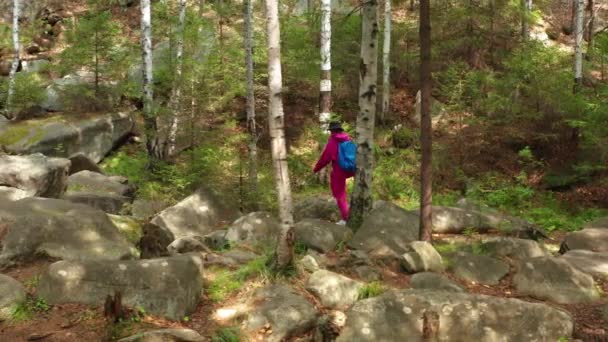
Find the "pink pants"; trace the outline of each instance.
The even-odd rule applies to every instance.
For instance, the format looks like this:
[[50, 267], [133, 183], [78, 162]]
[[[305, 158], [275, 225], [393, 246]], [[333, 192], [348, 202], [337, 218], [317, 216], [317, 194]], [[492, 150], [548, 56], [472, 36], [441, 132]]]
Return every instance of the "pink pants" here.
[[349, 217], [349, 207], [347, 199], [346, 185], [346, 181], [347, 177], [343, 172], [337, 172], [333, 171], [337, 168], [333, 168], [330, 179], [330, 185], [332, 192], [333, 197], [335, 198], [343, 220], [347, 221]]

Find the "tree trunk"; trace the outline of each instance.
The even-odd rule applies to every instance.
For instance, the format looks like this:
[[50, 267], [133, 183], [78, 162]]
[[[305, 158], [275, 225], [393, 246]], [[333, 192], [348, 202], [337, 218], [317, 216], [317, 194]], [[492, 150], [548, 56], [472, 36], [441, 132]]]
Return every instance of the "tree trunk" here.
[[331, 116], [331, 106], [332, 102], [331, 95], [331, 0], [321, 0], [321, 30], [320, 34], [321, 42], [320, 52], [321, 58], [321, 75], [320, 86], [319, 115], [320, 126], [323, 131], [327, 130]]
[[179, 15], [176, 49], [175, 78], [174, 81], [171, 98], [170, 108], [172, 112], [172, 119], [168, 139], [168, 150], [166, 156], [170, 157], [174, 155], [176, 150], [176, 146], [177, 134], [180, 122], [179, 123], [181, 96], [182, 77], [183, 57], [184, 35], [186, 9], [186, 0], [179, 0], [179, 6], [180, 10]]
[[381, 122], [384, 122], [386, 116], [390, 110], [390, 69], [391, 65], [390, 60], [391, 36], [391, 0], [385, 0], [384, 24], [384, 33], [383, 56], [383, 69], [382, 108], [380, 119]]
[[278, 9], [278, 0], [266, 0], [266, 4], [268, 43], [268, 61], [269, 107], [268, 114], [269, 132], [271, 140], [271, 149], [278, 199], [279, 214], [281, 223], [281, 233], [277, 243], [276, 253], [273, 262], [273, 268], [278, 272], [285, 272], [292, 266], [293, 260], [293, 208], [287, 160], [287, 155], [284, 128], [284, 116], [282, 98], [282, 80], [280, 48], [280, 31]]
[[430, 0], [420, 0], [420, 27], [419, 31], [421, 48], [420, 63], [421, 97], [421, 147], [422, 151], [421, 172], [420, 234], [420, 240], [425, 241], [431, 241], [432, 237], [431, 233], [432, 229], [432, 128], [431, 115], [430, 111], [431, 107], [431, 37]]
[[202, 17], [204, 13], [205, 0], [199, 0], [199, 16], [201, 16]]
[[146, 140], [146, 145], [151, 164], [156, 160], [163, 159], [164, 155], [164, 144], [160, 141], [158, 136], [156, 119], [154, 111], [153, 94], [153, 71], [152, 48], [151, 15], [150, 0], [141, 0], [141, 17], [142, 45], [143, 65], [142, 69], [143, 75], [143, 112]]
[[20, 5], [20, 0], [13, 0], [13, 20], [12, 35], [14, 51], [14, 58], [11, 67], [9, 75], [9, 82], [7, 98], [6, 107], [6, 113], [8, 118], [12, 118], [14, 116], [12, 112], [12, 104], [14, 92], [15, 84], [15, 76], [19, 65], [20, 59], [19, 29]]
[[356, 130], [357, 154], [357, 168], [352, 198], [352, 204], [349, 222], [349, 226], [355, 229], [359, 228], [365, 216], [371, 209], [373, 204], [372, 195], [372, 177], [374, 161], [373, 150], [374, 129], [376, 108], [377, 88], [378, 28], [378, 8], [376, 0], [370, 0], [362, 4], [362, 25], [361, 56], [359, 74], [360, 78], [359, 97], [359, 103], [360, 111], [357, 118]]
[[574, 32], [575, 38], [575, 59], [574, 68], [575, 80], [574, 91], [575, 93], [579, 91], [582, 84], [582, 62], [583, 64], [582, 57], [583, 54], [582, 49], [584, 26], [584, 0], [575, 0], [575, 11], [576, 9], [575, 22]]
[[521, 0], [522, 2], [523, 11], [522, 16], [522, 39], [525, 41], [529, 40], [530, 36], [529, 20], [532, 8], [532, 0]]
[[258, 207], [257, 202], [257, 141], [258, 139], [256, 126], [255, 105], [254, 82], [253, 47], [253, 27], [252, 23], [253, 17], [253, 9], [251, 0], [244, 0], [244, 23], [245, 35], [244, 39], [245, 51], [246, 73], [247, 99], [247, 124], [249, 136], [248, 148], [249, 156], [249, 186], [250, 192], [248, 198], [253, 200], [248, 201], [251, 208], [256, 211]]
[[588, 9], [590, 13], [589, 24], [588, 23], [587, 33], [588, 51], [593, 51], [594, 49], [594, 45], [595, 15], [596, 17], [594, 0], [589, 0], [588, 3]]

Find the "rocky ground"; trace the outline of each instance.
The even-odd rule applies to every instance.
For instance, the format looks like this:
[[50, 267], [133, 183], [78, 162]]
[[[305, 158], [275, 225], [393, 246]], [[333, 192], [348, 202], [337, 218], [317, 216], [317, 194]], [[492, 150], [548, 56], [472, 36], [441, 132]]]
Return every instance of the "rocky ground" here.
[[24, 145], [23, 155], [0, 155], [0, 266], [0, 336], [7, 341], [43, 340], [48, 341], [119, 340], [220, 341], [255, 340], [264, 341], [420, 341], [432, 338], [448, 341], [600, 341], [608, 338], [608, 218], [601, 219], [576, 232], [550, 236], [530, 223], [463, 200], [454, 207], [434, 207], [434, 243], [418, 242], [418, 214], [381, 200], [357, 232], [333, 223], [339, 218], [331, 198], [307, 198], [295, 204], [296, 267], [290, 276], [275, 278], [265, 265], [280, 225], [268, 212], [241, 213], [204, 187], [172, 206], [133, 197], [135, 193], [127, 178], [106, 175], [96, 162], [127, 133], [116, 134], [100, 129], [80, 133], [81, 143], [72, 143], [69, 151], [54, 149], [46, 155], [37, 152], [36, 144]]

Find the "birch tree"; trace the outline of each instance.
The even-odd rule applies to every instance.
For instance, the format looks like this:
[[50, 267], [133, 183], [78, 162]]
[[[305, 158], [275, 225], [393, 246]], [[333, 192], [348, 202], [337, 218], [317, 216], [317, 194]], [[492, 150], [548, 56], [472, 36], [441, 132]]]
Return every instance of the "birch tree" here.
[[383, 83], [382, 94], [383, 96], [382, 101], [381, 122], [383, 122], [390, 109], [390, 66], [391, 68], [390, 59], [391, 37], [391, 23], [392, 19], [391, 8], [391, 0], [385, 0], [384, 19], [384, 30], [383, 53]]
[[284, 128], [284, 117], [282, 97], [282, 79], [280, 45], [280, 29], [278, 11], [278, 0], [266, 0], [268, 55], [268, 81], [269, 91], [268, 114], [269, 132], [271, 140], [271, 149], [276, 186], [278, 195], [279, 213], [281, 225], [281, 231], [273, 261], [273, 268], [279, 272], [285, 271], [292, 265], [294, 240], [293, 225], [293, 208], [287, 160], [287, 155]]
[[[246, 67], [247, 115], [247, 124], [249, 136], [248, 148], [249, 156], [249, 174], [250, 198], [257, 199], [257, 135], [255, 111], [254, 76], [253, 51], [253, 9], [251, 0], [244, 0], [244, 32], [245, 60]], [[250, 203], [257, 209], [256, 201], [255, 200]]]
[[324, 132], [327, 130], [331, 116], [331, 42], [331, 0], [321, 0], [321, 30], [320, 34], [321, 42], [320, 52], [321, 58], [321, 74], [320, 87], [319, 110], [319, 119], [321, 128]]
[[362, 31], [359, 76], [360, 81], [359, 90], [359, 113], [357, 118], [356, 131], [357, 153], [357, 169], [355, 179], [349, 223], [352, 228], [357, 229], [361, 224], [365, 215], [372, 209], [372, 197], [373, 149], [374, 129], [376, 108], [377, 88], [378, 29], [378, 8], [376, 0], [370, 0], [362, 4]]
[[522, 2], [523, 11], [522, 18], [522, 39], [525, 41], [529, 40], [530, 35], [529, 20], [532, 8], [532, 0], [521, 0]]
[[431, 33], [430, 10], [430, 0], [420, 0], [420, 26], [419, 30], [420, 48], [420, 69], [421, 91], [421, 148], [422, 152], [421, 169], [420, 228], [420, 240], [425, 241], [431, 241], [432, 221], [432, 136], [431, 107]]
[[20, 57], [19, 30], [20, 4], [20, 0], [13, 0], [13, 17], [12, 36], [14, 51], [14, 58], [11, 67], [9, 75], [9, 82], [7, 98], [6, 107], [6, 113], [8, 118], [12, 118], [12, 102], [14, 93], [15, 85], [15, 76], [19, 65]]
[[578, 91], [582, 85], [582, 53], [582, 49], [584, 26], [584, 0], [575, 0], [575, 23], [574, 27], [575, 47], [575, 58], [574, 67], [575, 81], [574, 92], [578, 92]]
[[140, 4], [141, 12], [141, 32], [142, 55], [143, 65], [142, 69], [143, 77], [143, 113], [146, 138], [146, 145], [149, 156], [153, 160], [163, 159], [164, 155], [164, 148], [158, 137], [156, 118], [154, 113], [153, 92], [153, 71], [152, 48], [151, 13], [150, 0], [141, 0]]
[[172, 93], [170, 107], [172, 111], [172, 119], [168, 139], [168, 147], [167, 156], [173, 156], [176, 150], [176, 142], [179, 123], [181, 96], [182, 75], [183, 59], [184, 35], [186, 8], [186, 0], [179, 0], [179, 12], [178, 27], [176, 47], [175, 78]]

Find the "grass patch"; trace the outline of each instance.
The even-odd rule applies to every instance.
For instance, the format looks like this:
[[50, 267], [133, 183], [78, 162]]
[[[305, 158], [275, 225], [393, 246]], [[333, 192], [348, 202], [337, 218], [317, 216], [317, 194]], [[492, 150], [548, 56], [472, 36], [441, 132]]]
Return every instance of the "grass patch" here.
[[24, 282], [23, 285], [29, 292], [32, 292], [38, 287], [41, 276], [39, 275], [35, 275]]
[[462, 245], [454, 243], [449, 243], [445, 244], [438, 244], [434, 245], [434, 247], [437, 251], [439, 253], [442, 255], [453, 253], [457, 252], [457, 251], [461, 250], [462, 246]]
[[386, 291], [386, 288], [381, 282], [377, 281], [373, 281], [364, 285], [364, 286], [359, 289], [359, 293], [358, 300], [370, 298], [378, 296], [382, 294]]
[[207, 290], [208, 295], [211, 300], [217, 302], [222, 301], [231, 294], [237, 291], [250, 279], [255, 277], [268, 278], [272, 277], [272, 273], [268, 265], [270, 255], [266, 255], [257, 258], [249, 262], [240, 268], [234, 271], [228, 270], [218, 270], [215, 275], [215, 277], [209, 284]]
[[44, 299], [30, 296], [28, 296], [25, 301], [14, 306], [11, 311], [11, 320], [16, 322], [29, 320], [36, 314], [46, 312], [50, 309], [49, 305]]
[[242, 333], [238, 327], [223, 327], [216, 330], [211, 339], [212, 342], [238, 342], [242, 340]]

